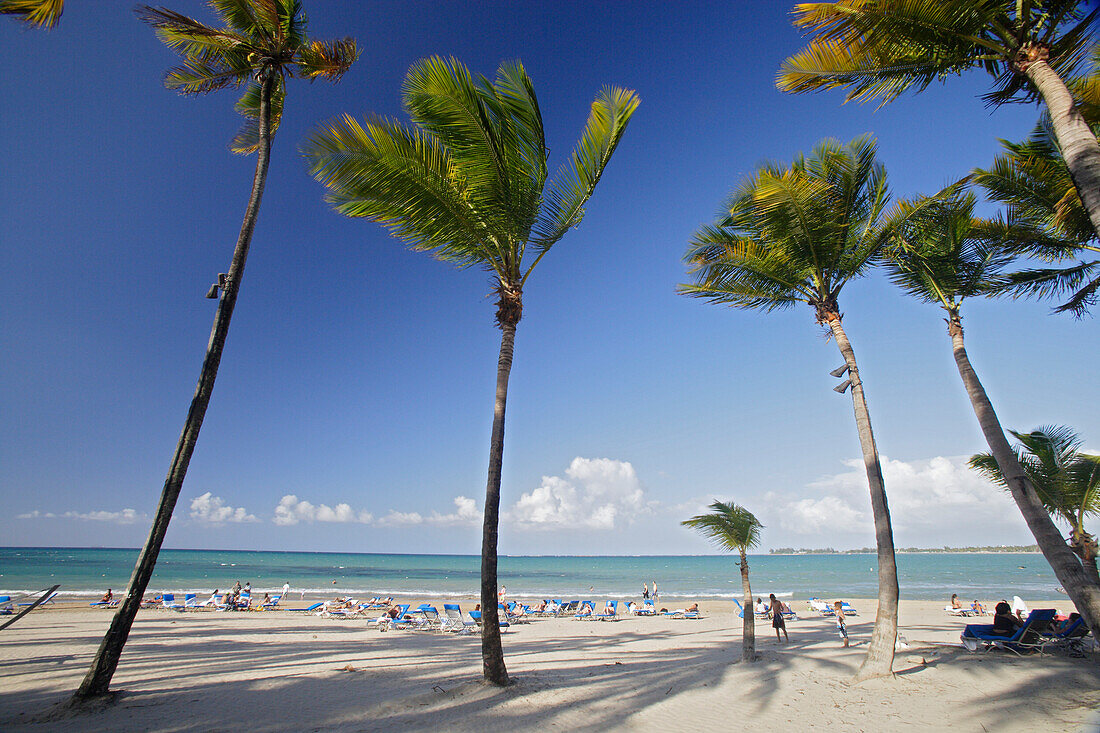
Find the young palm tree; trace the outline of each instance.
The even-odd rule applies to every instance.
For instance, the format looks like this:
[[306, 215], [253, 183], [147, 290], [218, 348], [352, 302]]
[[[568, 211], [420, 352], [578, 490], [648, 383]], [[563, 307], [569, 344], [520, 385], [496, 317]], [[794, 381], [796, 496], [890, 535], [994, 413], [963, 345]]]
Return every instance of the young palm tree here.
[[[983, 188], [990, 199], [1006, 205], [1013, 222], [1022, 228], [1013, 247], [1016, 252], [1052, 263], [1099, 252], [1096, 234], [1078, 195], [1068, 168], [1058, 151], [1048, 119], [1044, 119], [1037, 126], [1031, 137], [1022, 143], [1002, 142], [1006, 152], [996, 158], [990, 168], [974, 170], [972, 177]], [[1100, 259], [1082, 259], [1070, 265], [1035, 268], [1009, 273], [994, 293], [1014, 296], [1069, 297], [1068, 301], [1054, 308], [1055, 312], [1069, 312], [1080, 319], [1100, 300]], [[1092, 130], [1100, 130], [1097, 120], [1089, 119]]]
[[44, 28], [49, 29], [55, 27], [59, 22], [64, 9], [64, 0], [0, 0], [0, 14], [6, 14], [15, 16], [31, 27]]
[[899, 204], [897, 216], [906, 218], [895, 227], [896, 245], [886, 250], [891, 279], [910, 295], [941, 306], [945, 311], [956, 365], [993, 458], [1000, 481], [1008, 488], [1046, 559], [1092, 629], [1100, 620], [1100, 583], [1091, 581], [1045, 510], [1041, 491], [1009, 445], [990, 400], [969, 359], [964, 340], [960, 309], [965, 298], [985, 295], [999, 287], [1003, 271], [1013, 263], [1013, 252], [1002, 244], [1006, 236], [1012, 237], [1011, 226], [974, 219], [975, 196], [960, 192], [957, 184], [931, 198], [925, 197]]
[[[1083, 440], [1072, 430], [1062, 426], [1047, 426], [1025, 433], [1010, 431], [1020, 444], [1015, 450], [1016, 458], [1045, 508], [1051, 516], [1063, 520], [1070, 528], [1070, 545], [1094, 583], [1100, 588], [1100, 573], [1097, 566], [1097, 540], [1083, 527], [1086, 517], [1100, 515], [1100, 456], [1078, 452]], [[971, 458], [970, 465], [990, 480], [1010, 490], [1011, 486], [1000, 472], [993, 454], [977, 454]]]
[[691, 527], [715, 542], [720, 547], [729, 551], [738, 551], [740, 555], [740, 567], [744, 597], [742, 662], [752, 662], [755, 658], [754, 604], [749, 578], [749, 566], [747, 558], [747, 549], [757, 547], [763, 526], [750, 511], [741, 506], [716, 500], [710, 507], [713, 513], [696, 516], [680, 523], [685, 526]]
[[198, 384], [169, 469], [151, 531], [134, 568], [125, 598], [117, 611], [88, 672], [74, 696], [74, 703], [106, 693], [152, 572], [178, 498], [212, 392], [243, 273], [267, 175], [271, 143], [281, 115], [287, 77], [339, 79], [358, 55], [353, 39], [332, 42], [310, 41], [306, 36], [305, 18], [297, 0], [211, 0], [210, 4], [226, 26], [216, 29], [170, 10], [145, 6], [137, 8], [140, 19], [152, 26], [163, 42], [183, 57], [183, 64], [167, 72], [164, 85], [188, 95], [247, 85], [236, 108], [247, 118], [244, 126], [230, 145], [236, 153], [258, 153], [250, 198], [228, 272], [207, 296], [221, 295]]
[[849, 90], [847, 99], [890, 101], [908, 89], [925, 90], [930, 84], [978, 67], [995, 77], [994, 88], [984, 98], [991, 104], [1042, 99], [1049, 114], [1058, 144], [1095, 231], [1100, 235], [1100, 146], [1075, 103], [1066, 82], [1074, 77], [1090, 48], [1094, 23], [1100, 11], [1083, 0], [838, 0], [834, 2], [800, 3], [793, 8], [794, 24], [814, 35], [807, 47], [783, 63], [777, 84], [782, 91], [801, 92], [841, 87]]
[[461, 267], [477, 266], [489, 272], [497, 299], [496, 324], [502, 330], [484, 512], [481, 579], [482, 647], [485, 680], [498, 685], [509, 684], [499, 634], [497, 607], [497, 539], [506, 401], [517, 324], [522, 314], [522, 296], [528, 277], [550, 248], [581, 220], [584, 209], [639, 102], [633, 91], [607, 86], [594, 101], [583, 136], [552, 182], [547, 182], [549, 150], [545, 142], [542, 117], [530, 78], [520, 63], [501, 64], [494, 79], [473, 78], [465, 66], [455, 59], [427, 58], [409, 70], [403, 89], [404, 105], [414, 124], [375, 119], [362, 124], [349, 116], [314, 133], [302, 149], [316, 178], [328, 188], [327, 200], [343, 215], [368, 218], [383, 224], [415, 250], [428, 251]]
[[799, 156], [789, 168], [766, 165], [739, 186], [728, 205], [728, 214], [696, 234], [685, 258], [696, 278], [693, 284], [680, 286], [684, 294], [739, 308], [768, 311], [806, 303], [813, 309], [818, 323], [829, 329], [843, 356], [851, 385], [854, 412], [868, 480], [878, 549], [879, 606], [871, 642], [859, 672], [858, 679], [891, 673], [897, 630], [898, 584], [891, 523], [880, 463], [855, 354], [843, 327], [838, 297], [845, 283], [864, 274], [888, 237], [881, 223], [888, 198], [885, 169], [875, 160], [876, 143], [867, 135], [844, 146], [832, 140], [818, 144], [809, 158]]

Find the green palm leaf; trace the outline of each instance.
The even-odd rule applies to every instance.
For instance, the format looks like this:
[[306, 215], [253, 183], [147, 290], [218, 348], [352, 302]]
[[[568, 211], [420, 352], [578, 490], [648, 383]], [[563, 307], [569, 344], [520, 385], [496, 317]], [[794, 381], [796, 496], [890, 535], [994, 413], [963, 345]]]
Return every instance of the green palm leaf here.
[[761, 531], [764, 527], [750, 511], [741, 506], [731, 503], [724, 503], [716, 500], [709, 506], [713, 513], [696, 516], [681, 522], [682, 525], [695, 529], [722, 548], [731, 551], [740, 551], [756, 547], [759, 543]]
[[64, 10], [64, 0], [0, 0], [0, 14], [14, 15], [28, 25], [34, 27], [50, 29], [56, 26], [59, 22]]

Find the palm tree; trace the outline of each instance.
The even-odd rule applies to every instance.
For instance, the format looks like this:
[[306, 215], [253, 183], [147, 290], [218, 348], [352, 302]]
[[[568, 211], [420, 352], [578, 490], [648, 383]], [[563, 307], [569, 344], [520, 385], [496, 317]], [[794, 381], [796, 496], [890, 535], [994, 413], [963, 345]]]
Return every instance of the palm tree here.
[[[1100, 515], [1100, 456], [1078, 452], [1083, 440], [1072, 430], [1063, 426], [1045, 426], [1028, 433], [1010, 431], [1020, 444], [1015, 450], [1016, 458], [1049, 514], [1065, 522], [1070, 528], [1070, 545], [1094, 583], [1100, 588], [1100, 573], [1097, 566], [1097, 542], [1095, 537], [1085, 530], [1084, 522], [1087, 517]], [[992, 454], [977, 454], [970, 459], [970, 466], [992, 481], [1010, 490]]]
[[[1068, 168], [1059, 153], [1048, 118], [1043, 118], [1029, 139], [1020, 143], [1001, 141], [1006, 152], [995, 159], [989, 169], [976, 169], [971, 176], [985, 191], [989, 199], [1006, 205], [1011, 219], [1020, 228], [1013, 247], [1018, 254], [1036, 257], [1047, 262], [1058, 262], [1084, 254], [1100, 252], [1096, 234], [1078, 195]], [[1100, 300], [1100, 259], [1082, 259], [1068, 266], [1030, 268], [1009, 274], [993, 293], [1015, 296], [1069, 297], [1068, 301], [1054, 308], [1055, 312], [1068, 312], [1080, 318]], [[1094, 132], [1100, 129], [1100, 123], [1086, 115]]]
[[6, 14], [15, 16], [31, 27], [51, 29], [59, 22], [64, 9], [64, 0], [0, 0], [0, 14]]
[[903, 219], [892, 229], [897, 242], [886, 251], [891, 279], [907, 293], [925, 301], [938, 304], [947, 314], [948, 333], [951, 338], [954, 358], [981, 429], [994, 459], [1000, 481], [1008, 488], [1042, 552], [1091, 628], [1100, 628], [1100, 592], [1100, 584], [1091, 581], [1045, 510], [1041, 491], [1011, 449], [990, 400], [969, 359], [964, 340], [960, 306], [966, 298], [984, 295], [999, 288], [1003, 271], [1013, 263], [1014, 254], [1003, 242], [1013, 236], [1012, 229], [999, 222], [974, 219], [975, 196], [961, 191], [958, 183], [933, 196], [899, 204], [897, 216]]
[[750, 511], [738, 505], [716, 501], [709, 506], [713, 513], [696, 516], [680, 523], [685, 526], [691, 527], [712, 540], [724, 550], [740, 552], [740, 566], [744, 597], [742, 662], [753, 662], [755, 657], [754, 604], [749, 578], [749, 566], [747, 558], [747, 549], [757, 547], [763, 526]]
[[1093, 25], [1100, 12], [1082, 0], [838, 0], [834, 2], [799, 3], [793, 8], [794, 24], [814, 35], [807, 47], [784, 62], [777, 80], [778, 89], [795, 93], [841, 87], [848, 90], [847, 99], [891, 101], [907, 89], [925, 90], [930, 84], [978, 67], [995, 77], [993, 89], [983, 97], [991, 104], [1042, 99], [1050, 116], [1059, 147], [1083, 201], [1094, 231], [1100, 234], [1100, 146], [1075, 103], [1066, 81], [1073, 79], [1091, 47]]
[[183, 64], [168, 71], [164, 85], [188, 95], [247, 85], [237, 107], [247, 121], [230, 146], [237, 153], [258, 152], [251, 193], [228, 273], [207, 293], [212, 299], [221, 295], [198, 384], [169, 469], [151, 531], [134, 568], [125, 599], [117, 611], [88, 672], [73, 698], [75, 703], [106, 693], [152, 572], [178, 498], [212, 392], [243, 273], [267, 175], [271, 142], [282, 112], [286, 77], [339, 79], [359, 54], [352, 39], [331, 42], [311, 41], [306, 37], [306, 22], [298, 0], [211, 0], [210, 4], [226, 27], [212, 27], [167, 9], [139, 6], [138, 17], [154, 28], [160, 40], [183, 56]]
[[897, 630], [898, 584], [891, 523], [880, 463], [855, 354], [844, 329], [838, 298], [843, 285], [865, 273], [887, 238], [881, 222], [888, 198], [885, 169], [875, 160], [876, 143], [866, 135], [846, 145], [827, 140], [818, 145], [809, 158], [798, 156], [789, 168], [767, 164], [740, 185], [728, 203], [728, 214], [696, 234], [685, 258], [696, 278], [693, 284], [680, 286], [684, 294], [739, 308], [768, 311], [805, 303], [814, 309], [817, 323], [829, 329], [843, 357], [851, 385], [854, 412], [869, 485], [878, 552], [879, 605], [871, 643], [857, 676], [863, 678], [891, 673]]
[[549, 150], [545, 143], [543, 121], [532, 83], [520, 62], [501, 64], [494, 79], [473, 78], [465, 66], [455, 59], [428, 58], [412, 66], [404, 82], [403, 99], [413, 125], [375, 118], [362, 124], [349, 116], [314, 133], [302, 149], [316, 178], [328, 188], [327, 200], [343, 215], [368, 218], [385, 225], [414, 250], [430, 252], [461, 267], [477, 266], [488, 271], [497, 300], [496, 324], [502, 330], [484, 512], [481, 575], [481, 603], [483, 611], [482, 655], [485, 680], [498, 685], [509, 684], [497, 623], [497, 540], [507, 392], [517, 324], [522, 314], [522, 296], [528, 277], [550, 248], [581, 221], [586, 203], [603, 173], [639, 102], [633, 91], [606, 86], [595, 100], [581, 139], [552, 182], [547, 182]]

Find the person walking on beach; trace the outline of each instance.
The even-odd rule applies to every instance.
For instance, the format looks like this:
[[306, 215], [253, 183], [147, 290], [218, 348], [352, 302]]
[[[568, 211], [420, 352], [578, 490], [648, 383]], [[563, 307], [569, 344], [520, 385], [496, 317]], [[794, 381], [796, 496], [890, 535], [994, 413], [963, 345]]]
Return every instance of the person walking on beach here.
[[843, 606], [841, 601], [834, 601], [834, 611], [838, 633], [843, 640], [843, 647], [845, 648], [849, 647], [849, 640], [845, 622], [845, 617], [843, 611]]
[[643, 582], [643, 592], [642, 596], [643, 600], [648, 600], [650, 596], [649, 586], [647, 582]]
[[789, 643], [789, 638], [783, 617], [783, 608], [782, 604], [773, 593], [769, 595], [770, 603], [770, 611], [772, 615], [772, 625], [775, 630], [777, 638], [777, 642], [781, 642], [780, 635], [781, 629], [786, 642]]
[[507, 590], [505, 585], [502, 585], [498, 592], [498, 603], [503, 603], [505, 600]]
[[283, 586], [281, 595], [280, 600], [285, 601], [290, 600], [288, 595], [290, 590], [290, 586], [289, 581], [285, 581]]
[[659, 604], [659, 596], [657, 584], [655, 580], [652, 583], [652, 587], [651, 594], [655, 604]]

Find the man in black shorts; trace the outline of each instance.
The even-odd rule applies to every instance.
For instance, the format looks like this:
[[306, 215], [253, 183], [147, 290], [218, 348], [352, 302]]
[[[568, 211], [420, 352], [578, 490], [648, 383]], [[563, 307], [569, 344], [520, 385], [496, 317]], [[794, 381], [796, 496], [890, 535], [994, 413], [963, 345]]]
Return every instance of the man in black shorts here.
[[777, 638], [777, 642], [781, 642], [780, 634], [781, 629], [786, 642], [789, 643], [789, 637], [786, 630], [782, 614], [783, 608], [782, 603], [778, 600], [774, 594], [770, 594], [770, 610], [772, 617], [772, 625], [775, 630]]

